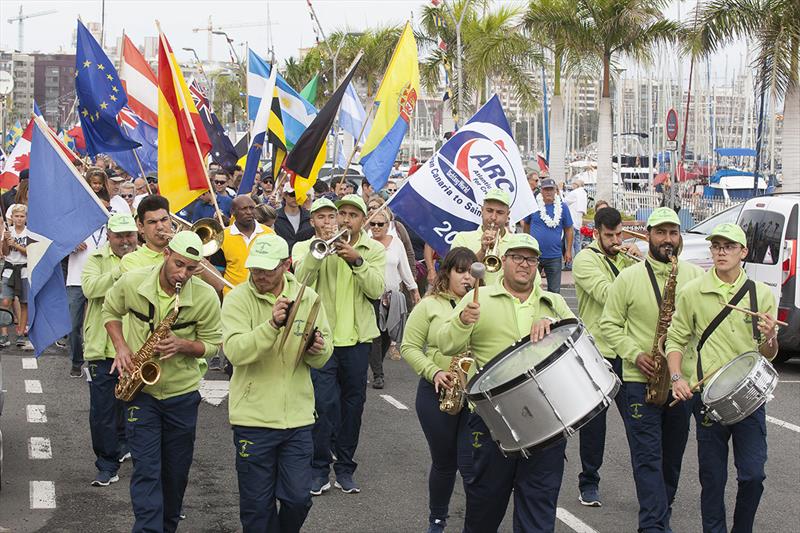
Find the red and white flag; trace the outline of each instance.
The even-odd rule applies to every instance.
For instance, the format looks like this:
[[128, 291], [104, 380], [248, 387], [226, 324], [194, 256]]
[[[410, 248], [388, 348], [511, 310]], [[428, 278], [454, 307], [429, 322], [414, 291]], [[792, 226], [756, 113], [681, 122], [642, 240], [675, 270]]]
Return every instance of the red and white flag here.
[[127, 36], [123, 34], [123, 50], [119, 73], [122, 85], [128, 96], [128, 106], [145, 122], [154, 127], [158, 128], [158, 85], [157, 78], [142, 54]]
[[[32, 132], [34, 125], [33, 117], [29, 122], [20, 138], [11, 153], [7, 158], [2, 174], [0, 174], [0, 188], [5, 189], [10, 189], [19, 183], [19, 175], [22, 170], [29, 169], [30, 165]], [[63, 142], [51, 128], [48, 128], [48, 132], [70, 161], [72, 161], [79, 158]]]

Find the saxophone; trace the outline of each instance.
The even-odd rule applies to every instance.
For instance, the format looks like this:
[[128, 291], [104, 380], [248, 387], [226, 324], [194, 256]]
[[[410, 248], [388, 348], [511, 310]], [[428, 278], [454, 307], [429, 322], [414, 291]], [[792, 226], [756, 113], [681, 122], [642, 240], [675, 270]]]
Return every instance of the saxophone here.
[[457, 415], [462, 409], [466, 400], [466, 395], [467, 375], [474, 361], [471, 355], [471, 351], [467, 350], [459, 355], [452, 357], [448, 372], [455, 376], [455, 385], [450, 389], [444, 389], [440, 391], [439, 407], [441, 411], [451, 415]]
[[182, 286], [180, 282], [175, 285], [175, 302], [173, 308], [156, 327], [141, 347], [134, 355], [132, 361], [135, 370], [128, 374], [121, 374], [115, 389], [115, 397], [121, 401], [130, 402], [145, 385], [153, 385], [160, 379], [161, 371], [160, 365], [152, 359], [155, 351], [155, 346], [168, 335], [177, 318], [179, 307], [179, 294]]
[[649, 404], [658, 405], [665, 405], [671, 386], [667, 360], [660, 348], [661, 340], [665, 337], [675, 309], [675, 296], [677, 283], [678, 261], [677, 257], [673, 254], [669, 256], [671, 263], [671, 270], [666, 282], [658, 319], [653, 345], [650, 356], [653, 361], [655, 369], [653, 375], [648, 380], [646, 387], [645, 401]]

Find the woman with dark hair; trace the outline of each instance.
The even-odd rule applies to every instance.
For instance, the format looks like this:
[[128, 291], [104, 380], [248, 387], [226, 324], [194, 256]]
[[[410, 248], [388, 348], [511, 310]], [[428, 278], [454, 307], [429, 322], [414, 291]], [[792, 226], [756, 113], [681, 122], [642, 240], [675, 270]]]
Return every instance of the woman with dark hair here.
[[434, 281], [431, 294], [420, 301], [408, 318], [401, 348], [402, 356], [421, 377], [416, 394], [416, 411], [428, 444], [432, 461], [429, 477], [429, 533], [443, 532], [448, 514], [449, 503], [455, 483], [457, 470], [461, 472], [462, 480], [467, 478], [471, 460], [471, 453], [466, 425], [468, 410], [464, 409], [455, 416], [439, 411], [439, 392], [453, 387], [456, 378], [449, 371], [453, 354], [442, 354], [434, 342], [439, 328], [452, 313], [457, 304], [474, 286], [475, 281], [470, 272], [470, 266], [478, 260], [473, 251], [463, 247], [457, 247], [450, 250], [444, 259]]

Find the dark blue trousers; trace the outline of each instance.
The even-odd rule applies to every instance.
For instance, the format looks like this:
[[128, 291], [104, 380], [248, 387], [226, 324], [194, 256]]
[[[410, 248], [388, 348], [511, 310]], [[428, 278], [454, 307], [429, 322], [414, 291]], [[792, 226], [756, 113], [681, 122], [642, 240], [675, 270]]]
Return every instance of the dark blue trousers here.
[[694, 401], [682, 402], [672, 408], [666, 407], [673, 399], [670, 392], [666, 406], [653, 406], [645, 402], [645, 383], [626, 382], [625, 387], [625, 402], [623, 413], [639, 507], [639, 532], [645, 533], [670, 531], [669, 524], [672, 503], [676, 495], [680, 474], [683, 454], [688, 437], [690, 419]]
[[492, 533], [497, 532], [505, 514], [512, 490], [514, 494], [513, 532], [518, 533], [551, 533], [555, 528], [557, 502], [564, 468], [566, 440], [543, 450], [535, 452], [528, 460], [520, 457], [505, 457], [491, 437], [488, 429], [478, 414], [470, 413], [468, 421], [473, 458], [472, 473], [466, 485], [467, 503], [464, 533]]
[[703, 406], [698, 398], [695, 405], [699, 468], [701, 487], [701, 512], [704, 533], [723, 533], [727, 532], [724, 496], [728, 473], [728, 462], [729, 440], [733, 441], [734, 462], [737, 472], [738, 488], [731, 532], [736, 533], [747, 533], [752, 532], [755, 517], [763, 491], [763, 483], [765, 479], [765, 465], [767, 457], [765, 406], [761, 407], [742, 421], [729, 426], [724, 426], [705, 417], [701, 410]]
[[[579, 435], [580, 445], [580, 455], [582, 470], [579, 476], [579, 491], [593, 488], [597, 490], [600, 480], [599, 470], [602, 466], [605, 446], [607, 408], [581, 428]], [[624, 383], [614, 398], [621, 415], [624, 407]], [[614, 371], [621, 380], [622, 376], [622, 360], [618, 355], [611, 363]]]
[[[291, 533], [300, 531], [312, 505], [310, 492], [312, 479], [311, 464], [313, 452], [312, 425], [284, 430], [277, 429], [235, 426], [233, 430], [239, 493], [240, 517], [244, 533]], [[280, 500], [280, 511], [275, 502]]]
[[71, 323], [72, 328], [68, 336], [68, 340], [71, 358], [73, 366], [80, 366], [84, 361], [83, 336], [83, 330], [85, 310], [87, 300], [82, 291], [81, 286], [66, 286]]
[[95, 465], [99, 471], [105, 471], [115, 474], [119, 468], [120, 450], [126, 442], [123, 420], [125, 415], [124, 408], [124, 403], [116, 399], [114, 392], [118, 379], [118, 374], [109, 374], [114, 359], [90, 360], [87, 365], [91, 378], [89, 384], [90, 400], [89, 421], [93, 450], [96, 456]]
[[199, 392], [196, 391], [163, 400], [158, 400], [141, 391], [131, 402], [126, 403], [126, 429], [129, 446], [133, 461], [130, 490], [135, 520], [132, 533], [174, 532], [177, 527], [193, 455], [198, 408], [201, 398]]
[[439, 397], [433, 385], [423, 378], [418, 385], [415, 405], [418, 418], [429, 447], [432, 462], [429, 474], [429, 521], [439, 520], [447, 521], [449, 504], [456, 480], [456, 474], [459, 470], [466, 489], [466, 481], [470, 474], [472, 454], [467, 426], [469, 411], [466, 405], [458, 415], [450, 415], [439, 410]]
[[354, 457], [358, 444], [363, 410], [366, 399], [367, 369], [371, 343], [361, 343], [353, 346], [334, 348], [333, 354], [322, 369], [312, 369], [311, 373], [315, 394], [315, 406], [318, 417], [313, 429], [314, 454], [313, 463], [313, 477], [328, 479], [332, 462], [331, 451], [335, 452], [337, 460], [333, 467], [337, 475], [352, 475], [357, 467]]

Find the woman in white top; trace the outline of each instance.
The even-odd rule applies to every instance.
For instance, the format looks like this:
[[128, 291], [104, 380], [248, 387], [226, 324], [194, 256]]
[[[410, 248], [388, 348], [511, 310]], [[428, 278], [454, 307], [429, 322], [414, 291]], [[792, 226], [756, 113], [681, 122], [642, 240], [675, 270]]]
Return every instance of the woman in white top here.
[[416, 304], [420, 299], [416, 282], [407, 260], [405, 249], [399, 238], [390, 234], [393, 215], [387, 207], [371, 216], [369, 232], [372, 238], [382, 244], [386, 248], [385, 291], [380, 301], [376, 302], [376, 315], [381, 333], [380, 337], [374, 339], [370, 356], [370, 363], [373, 373], [373, 388], [382, 389], [384, 385], [383, 361], [391, 346], [402, 339], [403, 327], [408, 313], [404, 296], [400, 291], [401, 282], [410, 293], [412, 302]]

